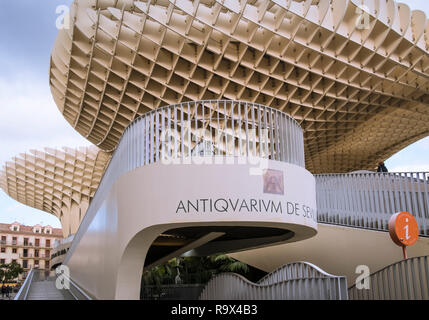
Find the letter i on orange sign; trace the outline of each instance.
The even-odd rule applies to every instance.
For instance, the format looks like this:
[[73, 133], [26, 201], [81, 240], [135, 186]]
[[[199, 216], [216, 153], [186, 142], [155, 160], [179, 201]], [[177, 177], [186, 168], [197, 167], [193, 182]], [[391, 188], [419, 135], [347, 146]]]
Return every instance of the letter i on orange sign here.
[[392, 240], [397, 245], [402, 247], [404, 259], [407, 259], [406, 247], [409, 246], [414, 245], [418, 239], [419, 230], [417, 222], [413, 215], [408, 212], [401, 212], [393, 215], [392, 216], [389, 221], [389, 233]]

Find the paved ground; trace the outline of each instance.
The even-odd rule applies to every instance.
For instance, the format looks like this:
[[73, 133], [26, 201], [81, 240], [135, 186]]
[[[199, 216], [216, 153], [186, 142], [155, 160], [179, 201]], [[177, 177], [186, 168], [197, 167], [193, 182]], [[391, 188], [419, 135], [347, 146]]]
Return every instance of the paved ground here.
[[9, 299], [6, 295], [6, 293], [3, 298], [0, 293], [0, 300], [13, 300], [16, 294], [17, 293], [11, 293]]
[[58, 290], [55, 285], [55, 280], [49, 279], [50, 280], [38, 281], [32, 281], [29, 293], [26, 300], [74, 300], [73, 296], [68, 292], [64, 290]]

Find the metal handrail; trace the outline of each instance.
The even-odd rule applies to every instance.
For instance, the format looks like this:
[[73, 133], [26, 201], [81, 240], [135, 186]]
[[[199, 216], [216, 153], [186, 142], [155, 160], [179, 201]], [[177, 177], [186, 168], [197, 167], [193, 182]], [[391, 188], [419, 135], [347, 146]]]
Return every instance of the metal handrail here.
[[18, 292], [14, 298], [14, 300], [26, 300], [28, 295], [33, 278], [35, 270], [36, 269], [31, 268], [23, 284]]
[[286, 280], [308, 278], [333, 278], [338, 276], [336, 276], [328, 273], [323, 270], [315, 265], [308, 262], [300, 261], [281, 266], [276, 269], [270, 273], [266, 275], [257, 282], [259, 284], [270, 284]]
[[[82, 295], [85, 299], [86, 300], [93, 300], [93, 298], [88, 295], [80, 286], [69, 277], [66, 276], [68, 275], [63, 274], [63, 275], [74, 289], [78, 291], [78, 294]], [[70, 293], [75, 299], [76, 300], [80, 300], [73, 291], [71, 287], [68, 290]]]
[[367, 280], [369, 287], [368, 289], [363, 288], [359, 289], [356, 283], [348, 289], [350, 300], [394, 300], [398, 299], [403, 300], [429, 300], [429, 256], [420, 256], [411, 258], [394, 263], [370, 275], [366, 278], [362, 279], [362, 286]]
[[[315, 267], [311, 264], [302, 262], [288, 264], [276, 270], [276, 272], [283, 271], [281, 277], [277, 277], [278, 274], [273, 275], [271, 274], [263, 278], [257, 283], [252, 282], [240, 275], [232, 273], [223, 273], [212, 278], [203, 290], [200, 296], [200, 300], [210, 300], [214, 299], [227, 300], [248, 300], [311, 299], [323, 300], [328, 299], [348, 300], [347, 285], [347, 279], [343, 276], [333, 276], [316, 267], [313, 273], [299, 275], [299, 270], [306, 269], [309, 271]], [[294, 270], [296, 272], [289, 272]]]
[[316, 183], [316, 192], [318, 215], [318, 222], [323, 223], [369, 229], [380, 231], [388, 231], [388, 222], [392, 214], [403, 211], [407, 211], [414, 215], [419, 225], [420, 236], [429, 237], [429, 172], [421, 172], [385, 173], [363, 172], [344, 174], [321, 174], [315, 175]]

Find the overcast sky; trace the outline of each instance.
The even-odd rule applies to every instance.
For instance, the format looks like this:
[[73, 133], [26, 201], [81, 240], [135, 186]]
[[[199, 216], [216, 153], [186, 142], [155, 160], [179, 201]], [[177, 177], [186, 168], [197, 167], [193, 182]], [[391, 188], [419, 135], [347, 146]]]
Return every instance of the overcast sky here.
[[[14, 0], [8, 1], [0, 0], [0, 36], [2, 40], [0, 48], [0, 165], [9, 160], [14, 156], [32, 149], [42, 149], [46, 147], [57, 147], [66, 146], [75, 147], [90, 144], [76, 132], [71, 127], [64, 119], [58, 110], [51, 96], [49, 85], [49, 61], [51, 52], [57, 32], [55, 24], [57, 17], [56, 8], [61, 5], [70, 5], [71, 0]], [[0, 189], [0, 223], [10, 223], [16, 221], [29, 225], [39, 223], [60, 227], [59, 219], [51, 215], [25, 206], [8, 197], [4, 192]], [[429, 138], [425, 138], [403, 150], [388, 160], [386, 164], [390, 171], [429, 171]], [[402, 0], [413, 9], [424, 10], [429, 17], [429, 0]]]

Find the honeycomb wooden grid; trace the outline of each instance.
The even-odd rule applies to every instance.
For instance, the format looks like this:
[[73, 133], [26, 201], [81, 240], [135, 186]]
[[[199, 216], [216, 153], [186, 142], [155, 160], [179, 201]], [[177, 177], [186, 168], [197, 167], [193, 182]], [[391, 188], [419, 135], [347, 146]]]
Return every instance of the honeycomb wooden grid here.
[[26, 205], [52, 214], [59, 218], [63, 228], [64, 236], [75, 233], [98, 186], [105, 169], [111, 156], [93, 146], [73, 149], [67, 147], [62, 150], [46, 148], [45, 151], [32, 150], [28, 153], [23, 154], [6, 163], [0, 173], [0, 187], [12, 198]]
[[[206, 99], [230, 99], [254, 102], [277, 108], [289, 114], [299, 122], [305, 133], [306, 167], [313, 172], [344, 172], [359, 169], [373, 169], [379, 160], [384, 160], [407, 145], [429, 134], [429, 99], [428, 68], [429, 23], [422, 11], [410, 11], [408, 6], [391, 0], [351, 1], [338, 0], [300, 1], [233, 1], [166, 1], [76, 0], [71, 7], [72, 28], [60, 30], [51, 58], [50, 83], [55, 101], [66, 119], [78, 132], [105, 151], [114, 151], [124, 130], [137, 116], [161, 106], [187, 101]], [[362, 30], [360, 17], [368, 17], [368, 24]]]

